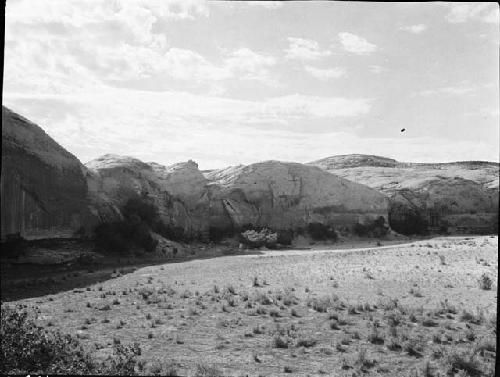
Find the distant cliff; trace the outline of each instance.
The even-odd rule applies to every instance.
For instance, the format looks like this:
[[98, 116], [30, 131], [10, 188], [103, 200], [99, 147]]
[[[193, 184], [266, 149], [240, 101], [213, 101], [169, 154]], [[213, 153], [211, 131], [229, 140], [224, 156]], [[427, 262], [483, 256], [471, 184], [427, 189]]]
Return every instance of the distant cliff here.
[[472, 232], [488, 233], [498, 229], [499, 173], [499, 164], [494, 162], [474, 161], [464, 161], [448, 163], [406, 163], [378, 156], [356, 154], [333, 156], [309, 163], [310, 165], [317, 166], [331, 173], [373, 188], [387, 195], [390, 201], [390, 224], [396, 230], [401, 230], [400, 226], [407, 222], [411, 228], [412, 222], [420, 219], [425, 223], [413, 225], [422, 226], [431, 231], [448, 231], [453, 233]]
[[70, 237], [92, 222], [88, 208], [87, 185], [83, 166], [78, 159], [59, 145], [38, 126], [19, 115], [2, 106], [2, 158], [1, 181], [1, 239], [5, 239], [10, 235], [19, 235], [27, 239], [61, 237]]

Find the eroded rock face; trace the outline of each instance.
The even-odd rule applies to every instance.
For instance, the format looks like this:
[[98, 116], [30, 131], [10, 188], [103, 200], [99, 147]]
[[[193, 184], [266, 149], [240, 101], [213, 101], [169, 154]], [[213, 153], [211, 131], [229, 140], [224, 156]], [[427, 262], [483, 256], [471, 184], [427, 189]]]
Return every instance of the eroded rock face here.
[[284, 230], [304, 227], [309, 223], [318, 222], [339, 227], [350, 227], [357, 222], [362, 222], [375, 219], [381, 216], [387, 219], [388, 207], [388, 200], [377, 191], [325, 172], [317, 168], [296, 163], [287, 163], [276, 161], [268, 161], [246, 166], [239, 166], [211, 172], [206, 176], [220, 189], [212, 197], [212, 202], [220, 202], [218, 206], [223, 208], [234, 225], [239, 226], [250, 224]]
[[492, 232], [498, 227], [499, 163], [474, 161], [450, 163], [405, 163], [377, 156], [355, 155], [333, 156], [309, 164], [320, 167], [332, 173], [379, 190], [390, 198], [390, 219], [392, 224], [403, 221], [417, 214], [422, 218], [428, 230], [459, 232]]
[[7, 108], [2, 107], [2, 158], [1, 181], [1, 237], [3, 241], [10, 235], [19, 235], [27, 239], [62, 237], [71, 237], [78, 231], [92, 223], [92, 217], [88, 210], [87, 186], [83, 166], [78, 159], [59, 145], [38, 126]]
[[240, 228], [246, 225], [263, 226], [284, 230], [304, 227], [313, 221], [332, 225], [350, 227], [355, 223], [388, 216], [388, 201], [385, 196], [372, 189], [325, 172], [318, 168], [300, 164], [271, 161], [210, 172], [206, 177], [198, 170], [198, 166], [191, 161], [166, 167], [155, 163], [146, 163], [127, 157], [107, 155], [86, 164], [90, 171], [95, 175], [96, 183], [89, 184], [90, 190], [102, 201], [120, 206], [133, 195], [147, 195], [159, 208], [161, 217], [166, 223], [182, 227], [189, 235], [207, 238], [210, 229], [217, 229], [222, 232]]
[[163, 221], [169, 225], [182, 227], [187, 234], [193, 236], [203, 235], [208, 232], [209, 203], [208, 198], [207, 180], [198, 169], [197, 164], [192, 161], [166, 166], [154, 163], [146, 163], [128, 156], [106, 155], [85, 164], [89, 171], [89, 190], [95, 204], [94, 208], [108, 208], [107, 213], [111, 214], [114, 210], [118, 211], [130, 198], [138, 196], [146, 196], [153, 201], [157, 208]]

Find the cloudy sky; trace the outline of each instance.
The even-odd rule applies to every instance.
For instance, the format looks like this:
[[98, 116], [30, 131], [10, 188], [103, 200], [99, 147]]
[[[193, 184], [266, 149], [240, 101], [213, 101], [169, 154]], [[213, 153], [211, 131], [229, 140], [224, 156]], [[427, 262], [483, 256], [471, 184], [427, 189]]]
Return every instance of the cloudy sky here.
[[305, 162], [337, 154], [360, 153], [381, 155], [407, 161], [499, 160], [499, 11], [496, 3], [250, 2], [171, 0], [7, 0], [3, 104], [37, 123], [84, 163], [105, 153], [121, 154], [166, 164], [193, 159], [204, 169], [271, 159]]

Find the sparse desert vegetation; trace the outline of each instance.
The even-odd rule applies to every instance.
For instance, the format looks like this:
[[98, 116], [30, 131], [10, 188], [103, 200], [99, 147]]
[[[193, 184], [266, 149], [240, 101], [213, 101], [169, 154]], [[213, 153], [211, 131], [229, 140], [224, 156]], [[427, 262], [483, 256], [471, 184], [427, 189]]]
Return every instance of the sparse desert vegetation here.
[[[279, 375], [400, 376], [493, 376], [496, 353], [496, 283], [498, 274], [497, 237], [443, 237], [409, 244], [359, 250], [284, 250], [266, 251], [258, 255], [236, 255], [140, 268], [97, 284], [52, 295], [2, 303], [2, 373], [42, 373], [73, 372], [78, 368], [94, 373], [200, 376], [275, 376]], [[30, 357], [20, 357], [20, 347], [29, 348], [31, 356], [48, 348], [57, 350], [35, 365]]]

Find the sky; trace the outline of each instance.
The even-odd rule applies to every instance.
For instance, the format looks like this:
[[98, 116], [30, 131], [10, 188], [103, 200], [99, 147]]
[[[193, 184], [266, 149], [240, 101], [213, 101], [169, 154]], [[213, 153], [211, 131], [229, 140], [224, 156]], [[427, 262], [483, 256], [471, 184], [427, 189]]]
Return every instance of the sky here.
[[334, 155], [355, 153], [379, 155], [409, 162], [442, 162], [472, 160], [499, 161], [499, 9], [496, 3], [391, 3], [304, 1], [277, 2], [162, 0], [6, 0], [3, 104], [38, 124], [52, 137], [84, 163], [107, 153], [131, 156], [168, 165], [190, 159], [196, 161], [203, 170], [270, 160], [307, 162]]

